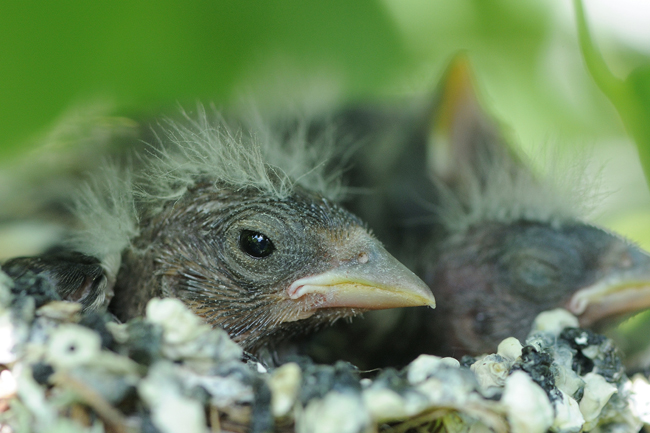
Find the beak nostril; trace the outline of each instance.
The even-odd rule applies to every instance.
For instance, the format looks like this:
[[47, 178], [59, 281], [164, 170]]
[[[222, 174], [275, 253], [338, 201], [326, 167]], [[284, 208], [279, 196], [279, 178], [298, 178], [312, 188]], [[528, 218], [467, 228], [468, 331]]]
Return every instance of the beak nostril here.
[[365, 252], [363, 252], [359, 254], [357, 258], [358, 262], [358, 263], [363, 264], [367, 263], [369, 261], [369, 257], [367, 253]]

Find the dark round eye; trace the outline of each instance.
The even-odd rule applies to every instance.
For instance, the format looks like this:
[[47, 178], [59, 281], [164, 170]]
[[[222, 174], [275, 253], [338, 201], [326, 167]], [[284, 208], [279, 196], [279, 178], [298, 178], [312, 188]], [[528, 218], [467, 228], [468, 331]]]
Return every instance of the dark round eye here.
[[239, 241], [239, 245], [241, 250], [252, 257], [257, 258], [263, 258], [272, 254], [275, 249], [273, 242], [265, 235], [261, 233], [249, 230], [242, 230]]

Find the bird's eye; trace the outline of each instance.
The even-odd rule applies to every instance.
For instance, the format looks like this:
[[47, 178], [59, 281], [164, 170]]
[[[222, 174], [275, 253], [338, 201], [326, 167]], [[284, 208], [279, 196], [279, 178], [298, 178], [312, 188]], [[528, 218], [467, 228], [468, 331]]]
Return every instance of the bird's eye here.
[[272, 254], [275, 249], [273, 242], [264, 234], [250, 230], [242, 230], [239, 241], [240, 250], [254, 258], [263, 258]]
[[523, 282], [529, 286], [539, 288], [548, 287], [557, 282], [560, 277], [560, 272], [556, 266], [546, 261], [530, 257], [527, 260], [522, 262], [517, 270], [519, 276]]

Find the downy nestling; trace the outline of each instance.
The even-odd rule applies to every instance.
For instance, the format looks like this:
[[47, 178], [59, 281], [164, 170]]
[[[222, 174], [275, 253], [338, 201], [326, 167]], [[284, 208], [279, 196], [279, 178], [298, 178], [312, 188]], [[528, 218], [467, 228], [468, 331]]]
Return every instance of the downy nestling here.
[[[371, 316], [350, 326], [343, 323], [311, 342], [311, 353], [323, 353], [316, 344], [321, 338], [329, 347], [342, 346], [341, 351], [321, 360], [344, 357], [366, 368], [405, 364], [422, 353], [459, 357], [465, 354], [492, 353], [504, 338], [512, 336], [525, 340], [534, 319], [541, 311], [563, 307], [577, 316], [582, 327], [596, 329], [650, 307], [650, 256], [635, 245], [609, 231], [586, 222], [582, 216], [585, 183], [580, 182], [581, 173], [562, 161], [556, 161], [551, 175], [541, 175], [510, 146], [502, 128], [480, 105], [466, 61], [454, 62], [445, 75], [433, 101], [419, 106], [359, 107], [341, 111], [338, 122], [351, 138], [366, 141], [348, 184], [370, 190], [362, 199], [349, 202], [348, 207], [371, 225], [388, 250], [420, 276], [437, 296], [438, 308], [432, 314], [424, 309], [378, 313], [377, 321]], [[360, 344], [346, 348], [345, 343], [352, 333]], [[390, 149], [384, 156], [377, 150]]]
[[367, 310], [436, 304], [428, 287], [386, 251], [361, 220], [335, 203], [343, 189], [336, 175], [327, 175], [327, 158], [333, 147], [325, 137], [307, 145], [306, 130], [298, 125], [292, 133], [278, 132], [263, 121], [229, 124], [222, 119], [211, 122], [201, 108], [196, 119], [166, 126], [161, 148], [152, 147], [141, 171], [107, 169], [77, 199], [75, 212], [83, 228], [64, 248], [36, 257], [12, 259], [2, 269], [14, 276], [29, 270], [49, 278], [64, 299], [80, 301], [87, 310], [108, 309], [122, 321], [144, 314], [146, 302], [153, 297], [178, 297], [211, 324], [222, 327], [248, 351], [280, 338], [306, 332]]
[[[650, 307], [650, 256], [636, 245], [609, 231], [585, 221], [584, 212], [593, 193], [592, 179], [587, 178], [584, 171], [556, 158], [545, 174], [540, 174], [510, 147], [503, 129], [483, 108], [475, 91], [467, 64], [461, 61], [451, 65], [441, 93], [433, 126], [437, 133], [428, 146], [429, 161], [439, 161], [428, 165], [426, 174], [437, 187], [436, 229], [431, 231], [418, 268], [418, 273], [439, 296], [439, 302], [445, 306], [438, 316], [426, 314], [425, 328], [428, 344], [427, 351], [441, 351], [458, 355], [465, 353], [477, 354], [495, 349], [501, 340], [509, 336], [525, 339], [535, 317], [543, 311], [562, 307], [577, 316], [581, 327], [600, 330], [604, 327]], [[441, 160], [444, 146], [448, 147], [447, 165]]]

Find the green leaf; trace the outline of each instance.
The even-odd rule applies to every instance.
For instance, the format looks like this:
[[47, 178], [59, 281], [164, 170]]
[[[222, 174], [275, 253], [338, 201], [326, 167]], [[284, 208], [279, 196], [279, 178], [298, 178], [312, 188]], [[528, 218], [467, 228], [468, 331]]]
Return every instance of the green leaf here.
[[640, 158], [648, 182], [650, 185], [650, 72], [650, 65], [636, 68], [625, 80], [626, 97], [627, 101], [622, 101], [619, 111], [628, 131], [632, 136], [637, 146]]
[[648, 64], [637, 68], [623, 81], [613, 75], [591, 38], [587, 24], [583, 6], [581, 0], [574, 0], [581, 49], [588, 69], [595, 82], [616, 108], [628, 132], [636, 143], [641, 163], [644, 169], [647, 182], [650, 186], [650, 124], [647, 120], [650, 116], [650, 58]]

